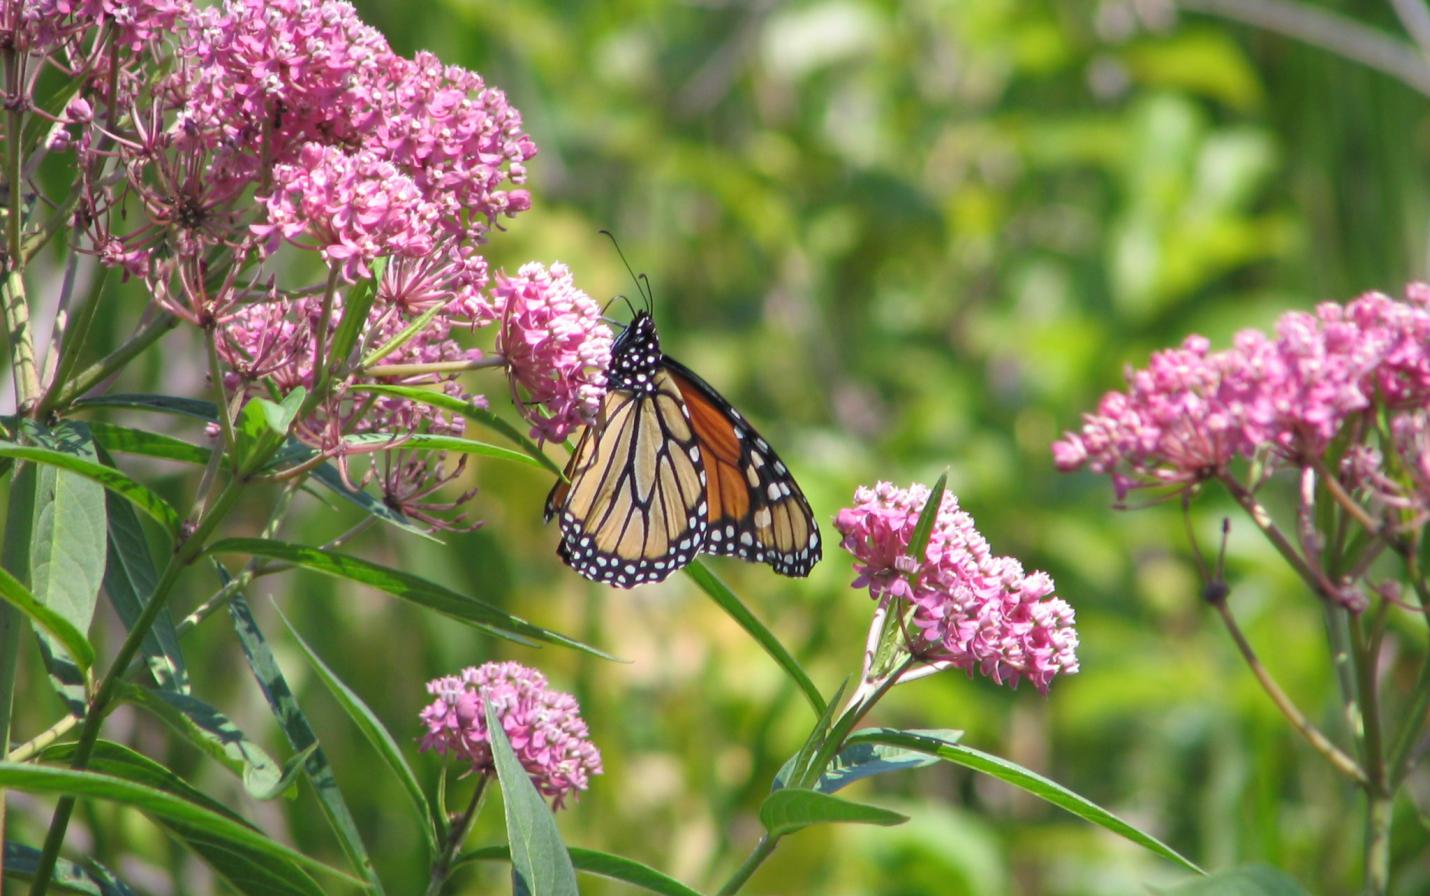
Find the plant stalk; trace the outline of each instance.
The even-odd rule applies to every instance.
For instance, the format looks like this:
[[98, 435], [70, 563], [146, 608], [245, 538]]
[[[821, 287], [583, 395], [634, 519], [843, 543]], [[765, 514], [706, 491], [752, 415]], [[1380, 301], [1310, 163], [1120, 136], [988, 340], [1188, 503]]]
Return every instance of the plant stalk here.
[[425, 896], [439, 896], [453, 869], [456, 858], [478, 815], [487, 786], [492, 776], [492, 773], [483, 773], [479, 777], [473, 794], [466, 809], [449, 833], [448, 840], [441, 855], [435, 860]]

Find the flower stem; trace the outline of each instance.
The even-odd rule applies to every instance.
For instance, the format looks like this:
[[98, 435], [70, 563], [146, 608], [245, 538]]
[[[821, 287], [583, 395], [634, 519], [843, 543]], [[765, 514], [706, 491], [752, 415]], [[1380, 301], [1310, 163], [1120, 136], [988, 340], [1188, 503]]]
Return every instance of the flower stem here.
[[373, 365], [362, 370], [364, 375], [378, 378], [412, 376], [433, 373], [455, 373], [503, 366], [506, 362], [501, 355], [488, 355], [479, 359], [471, 360], [427, 363]]
[[1223, 473], [1220, 480], [1234, 498], [1287, 562], [1312, 589], [1330, 603], [1339, 605], [1338, 597], [1323, 575], [1313, 569], [1281, 530], [1276, 526], [1269, 513], [1242, 484], [1229, 474]]
[[1385, 758], [1381, 729], [1376, 671], [1379, 655], [1380, 638], [1373, 632], [1366, 632], [1363, 617], [1357, 617], [1354, 622], [1352, 645], [1356, 661], [1357, 678], [1364, 725], [1364, 757], [1368, 778], [1364, 785], [1368, 798], [1366, 826], [1365, 893], [1369, 896], [1379, 896], [1387, 891], [1389, 879], [1389, 857], [1392, 814], [1392, 793], [1387, 786]]
[[1338, 748], [1306, 718], [1279, 686], [1262, 664], [1232, 616], [1223, 599], [1214, 604], [1233, 639], [1254, 675], [1273, 702], [1296, 730], [1337, 770], [1361, 786], [1367, 785], [1367, 776], [1352, 758]]
[[[189, 536], [180, 543], [111, 663], [88, 706], [78, 742], [70, 764], [72, 770], [81, 771], [86, 768], [95, 748], [103, 721], [110, 709], [120, 682], [150, 629], [164, 607], [182, 571], [201, 555], [208, 539], [236, 502], [243, 487], [233, 479], [221, 491]], [[47, 891], [76, 801], [74, 796], [60, 798], [52, 819], [30, 889], [31, 896], [42, 896]]]
[[479, 777], [473, 794], [465, 811], [450, 831], [447, 842], [441, 854], [434, 863], [425, 896], [438, 896], [449, 878], [459, 851], [471, 829], [479, 812], [483, 797], [491, 777], [491, 773], [482, 773]]
[[767, 834], [762, 836], [751, 853], [717, 892], [716, 896], [732, 896], [740, 890], [758, 868], [773, 852], [780, 838]]

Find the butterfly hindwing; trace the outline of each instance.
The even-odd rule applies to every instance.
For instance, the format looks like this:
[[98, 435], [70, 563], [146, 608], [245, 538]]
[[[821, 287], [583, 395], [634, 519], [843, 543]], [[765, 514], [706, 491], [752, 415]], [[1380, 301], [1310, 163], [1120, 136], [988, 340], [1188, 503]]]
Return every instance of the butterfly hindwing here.
[[704, 549], [709, 554], [736, 556], [752, 562], [768, 563], [778, 574], [805, 577], [822, 555], [819, 531], [807, 499], [777, 454], [744, 418], [705, 381], [675, 360], [667, 357], [663, 360], [681, 393], [700, 446], [707, 479], [709, 531]]

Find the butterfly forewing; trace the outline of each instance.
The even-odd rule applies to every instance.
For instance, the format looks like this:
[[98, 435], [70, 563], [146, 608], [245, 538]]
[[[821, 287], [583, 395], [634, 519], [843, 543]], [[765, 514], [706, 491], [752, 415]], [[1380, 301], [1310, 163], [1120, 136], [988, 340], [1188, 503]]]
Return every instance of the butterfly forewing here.
[[700, 445], [707, 478], [709, 529], [704, 551], [711, 554], [735, 556], [754, 562], [768, 563], [778, 574], [805, 577], [823, 554], [818, 529], [808, 502], [789, 471], [768, 444], [728, 402], [692, 371], [667, 356], [664, 363], [680, 391]]
[[611, 382], [598, 422], [585, 431], [567, 468], [568, 484], [558, 483], [547, 500], [547, 516], [559, 511], [562, 540], [557, 553], [586, 578], [622, 587], [660, 581], [692, 560], [704, 545], [708, 522], [704, 469], [700, 452], [679, 388], [660, 364], [659, 347], [630, 340], [619, 347], [612, 367]]

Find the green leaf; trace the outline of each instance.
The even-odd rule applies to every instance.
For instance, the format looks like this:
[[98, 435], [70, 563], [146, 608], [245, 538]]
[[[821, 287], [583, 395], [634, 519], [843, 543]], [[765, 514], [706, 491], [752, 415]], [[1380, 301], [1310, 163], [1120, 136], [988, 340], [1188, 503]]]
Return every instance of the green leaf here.
[[392, 395], [409, 399], [455, 414], [498, 433], [509, 439], [540, 465], [559, 477], [565, 478], [563, 470], [543, 452], [538, 445], [508, 422], [484, 408], [477, 407], [460, 398], [424, 388], [379, 384], [361, 384], [353, 387], [352, 391], [358, 391]]
[[150, 432], [100, 421], [93, 421], [88, 424], [96, 444], [107, 451], [140, 455], [201, 465], [208, 463], [211, 453], [211, 449], [158, 433]]
[[72, 404], [71, 408], [76, 410], [94, 408], [113, 408], [151, 411], [195, 418], [206, 421], [217, 421], [217, 416], [214, 404], [203, 400], [164, 395], [118, 393], [80, 399]]
[[1148, 886], [1151, 891], [1162, 896], [1306, 896], [1307, 892], [1299, 883], [1281, 871], [1266, 865], [1253, 864], [1216, 873], [1167, 888]]
[[350, 289], [341, 303], [341, 319], [333, 334], [327, 364], [328, 371], [339, 373], [346, 369], [346, 364], [366, 323], [384, 272], [388, 263], [387, 258], [379, 258], [374, 261], [370, 267], [372, 273], [370, 277], [359, 282]]
[[415, 448], [483, 456], [522, 464], [542, 469], [546, 467], [525, 453], [479, 441], [457, 437], [418, 433], [406, 435], [391, 433], [365, 433], [346, 436], [342, 441], [346, 444], [361, 447], [389, 443], [398, 448]]
[[[134, 891], [116, 877], [107, 869], [90, 858], [82, 865], [61, 858], [56, 861], [51, 878], [51, 888], [61, 892], [82, 894], [82, 896], [135, 896]], [[3, 862], [5, 878], [27, 882], [33, 880], [42, 852], [32, 847], [8, 840], [4, 843]]]
[[288, 431], [307, 396], [307, 390], [299, 385], [278, 403], [260, 398], [251, 399], [240, 411], [234, 427], [235, 449], [235, 464], [241, 472], [251, 472], [262, 467], [280, 446], [288, 441]]
[[756, 641], [797, 684], [817, 716], [825, 714], [826, 704], [813, 682], [794, 658], [779, 641], [754, 615], [733, 592], [697, 559], [684, 568], [685, 573], [728, 615]]
[[[215, 839], [212, 833], [190, 823], [155, 817], [156, 822], [167, 829], [180, 842], [204, 858], [239, 891], [250, 895], [315, 896], [323, 891], [294, 863], [276, 859], [250, 847]], [[124, 746], [101, 740], [96, 745], [90, 760], [91, 772], [103, 774], [168, 793], [262, 835], [257, 829], [226, 806], [202, 793], [162, 765]], [[47, 747], [41, 755], [45, 761], [70, 762], [77, 744], [65, 743]]]
[[1057, 783], [1010, 761], [948, 741], [925, 732], [919, 733], [894, 729], [874, 728], [857, 731], [849, 739], [849, 743], [879, 743], [925, 753], [995, 777], [1141, 846], [1197, 874], [1204, 873], [1199, 867], [1153, 836], [1143, 832], [1092, 802]]
[[907, 821], [908, 817], [896, 812], [846, 800], [816, 791], [799, 788], [785, 788], [771, 793], [763, 802], [759, 812], [760, 820], [772, 837], [779, 837], [799, 830], [810, 825], [826, 823], [854, 823], [893, 826]]
[[424, 835], [429, 851], [429, 857], [435, 856], [439, 848], [437, 830], [441, 820], [429, 804], [414, 773], [406, 761], [397, 743], [368, 705], [333, 672], [299, 634], [290, 621], [278, 610], [280, 616], [297, 644], [332, 695], [376, 751], [379, 758], [392, 772], [402, 786], [415, 812], [417, 825]]
[[[662, 896], [701, 896], [698, 892], [657, 870], [635, 860], [596, 850], [572, 847], [567, 851], [576, 870], [616, 880]], [[495, 845], [466, 852], [457, 857], [453, 864], [454, 868], [466, 863], [480, 861], [511, 861], [510, 847]]]
[[179, 531], [181, 519], [177, 511], [156, 493], [117, 470], [79, 457], [45, 448], [19, 445], [11, 442], [0, 442], [0, 457], [10, 457], [76, 473], [125, 498], [161, 524], [172, 536]]
[[229, 603], [228, 609], [249, 666], [261, 688], [273, 714], [293, 749], [305, 758], [302, 769], [319, 797], [319, 802], [350, 863], [367, 880], [371, 891], [381, 894], [383, 888], [354, 819], [339, 787], [331, 765], [320, 745], [317, 736], [298, 703], [252, 614], [249, 605], [241, 594], [235, 594]]
[[[320, 895], [322, 891], [299, 869], [307, 869], [360, 887], [363, 883], [342, 871], [315, 860], [274, 841], [253, 828], [221, 814], [155, 788], [109, 775], [27, 764], [0, 762], [0, 786], [30, 793], [106, 800], [135, 808], [158, 823], [175, 831], [186, 842], [205, 844], [199, 852], [244, 893]], [[239, 880], [261, 876], [267, 888], [239, 886]], [[232, 858], [221, 864], [212, 858], [231, 854]]]
[[[889, 772], [916, 769], [936, 764], [939, 760], [922, 752], [881, 744], [863, 742], [847, 744], [833, 757], [811, 788], [820, 792], [831, 794], [860, 780]], [[961, 738], [963, 732], [949, 729], [911, 729], [910, 732], [955, 742]], [[796, 766], [793, 757], [776, 776], [774, 789], [779, 789], [790, 779], [789, 774]]]
[[946, 469], [936, 482], [921, 512], [910, 540], [908, 555], [923, 564], [927, 548], [946, 487], [948, 472]]
[[[106, 516], [104, 490], [86, 477], [56, 466], [37, 467], [30, 546], [30, 589], [34, 599], [63, 618], [80, 634], [89, 631], [105, 570], [106, 555], [105, 542]], [[80, 718], [86, 711], [87, 694], [85, 672], [60, 652], [69, 652], [41, 629], [40, 639], [41, 653], [53, 684], [72, 714]], [[41, 450], [102, 470], [109, 469], [99, 464], [87, 426], [67, 420], [49, 431], [32, 424], [25, 429]]]
[[[127, 631], [140, 616], [156, 584], [157, 576], [151, 552], [137, 515], [130, 504], [112, 493], [107, 493], [107, 561], [104, 578], [104, 590]], [[190, 689], [188, 677], [172, 615], [167, 606], [162, 608], [142, 643], [141, 650], [146, 664], [156, 682], [165, 689], [187, 694]]]
[[436, 304], [421, 314], [384, 343], [371, 351], [362, 358], [361, 366], [370, 376], [381, 376], [380, 372], [367, 370], [408, 342], [415, 335], [425, 329], [443, 310], [443, 305]]
[[577, 896], [578, 892], [572, 861], [561, 839], [550, 809], [531, 781], [527, 772], [513, 752], [499, 717], [494, 708], [483, 699], [484, 708], [494, 765], [501, 785], [513, 870], [518, 886], [531, 896]]
[[[242, 818], [226, 805], [214, 799], [191, 785], [168, 768], [124, 745], [102, 739], [97, 741], [90, 759], [89, 771], [113, 776], [167, 792], [256, 830], [254, 826]], [[71, 741], [46, 746], [40, 753], [40, 759], [47, 762], [68, 764], [72, 760], [78, 743]]]
[[34, 625], [46, 633], [59, 644], [83, 671], [87, 671], [92, 667], [95, 656], [94, 650], [85, 637], [62, 616], [39, 602], [23, 585], [6, 571], [0, 567], [0, 597], [16, 607], [29, 618]]
[[277, 763], [258, 745], [250, 741], [230, 719], [214, 707], [191, 695], [143, 687], [125, 682], [120, 685], [120, 696], [125, 700], [150, 711], [201, 750], [240, 776], [248, 793], [256, 799], [269, 800], [283, 793], [290, 785], [292, 772]]
[[207, 549], [210, 554], [237, 553], [284, 561], [320, 573], [372, 586], [401, 599], [429, 608], [503, 638], [528, 645], [535, 641], [570, 647], [608, 659], [614, 658], [591, 646], [535, 625], [470, 596], [464, 595], [422, 578], [352, 556], [317, 548], [264, 539], [248, 538], [231, 538], [216, 542]]

